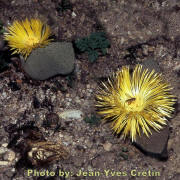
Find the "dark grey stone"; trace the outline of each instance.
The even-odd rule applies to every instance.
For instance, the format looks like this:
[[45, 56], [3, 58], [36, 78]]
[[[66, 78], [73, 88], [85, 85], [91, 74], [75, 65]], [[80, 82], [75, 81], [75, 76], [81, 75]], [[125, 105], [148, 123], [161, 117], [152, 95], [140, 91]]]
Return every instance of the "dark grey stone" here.
[[59, 74], [64, 75], [66, 75], [72, 72], [74, 68], [74, 59], [75, 61], [74, 51], [72, 45], [72, 43], [62, 42], [52, 42], [47, 46], [43, 48], [39, 48], [34, 50], [27, 59], [26, 61], [22, 60], [22, 66], [27, 74], [33, 79], [38, 80], [45, 80], [49, 78]]
[[[149, 136], [149, 139], [146, 135], [142, 134], [141, 136], [137, 136], [136, 143], [135, 141], [134, 145], [145, 153], [154, 157], [166, 159], [168, 157], [167, 150], [167, 144], [169, 136], [169, 125], [165, 126], [164, 126], [162, 130], [158, 131], [158, 132], [152, 129], [151, 128], [152, 135]], [[160, 73], [161, 71], [160, 67], [157, 61], [153, 60], [154, 59], [150, 57], [142, 63], [142, 64], [144, 68], [148, 68], [150, 71], [155, 70], [155, 72]]]
[[149, 136], [149, 139], [146, 135], [142, 134], [140, 135], [142, 136], [137, 136], [136, 142], [134, 144], [139, 148], [146, 153], [150, 155], [157, 155], [158, 158], [167, 158], [167, 144], [169, 136], [169, 126], [167, 125], [168, 126], [164, 126], [162, 130], [159, 131], [159, 132], [152, 129], [152, 131], [151, 129], [152, 135]]

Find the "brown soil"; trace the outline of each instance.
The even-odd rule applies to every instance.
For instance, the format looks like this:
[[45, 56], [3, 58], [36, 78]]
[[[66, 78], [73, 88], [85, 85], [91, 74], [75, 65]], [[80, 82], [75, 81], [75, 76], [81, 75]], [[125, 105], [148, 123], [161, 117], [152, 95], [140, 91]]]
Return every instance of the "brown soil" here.
[[[78, 38], [86, 36], [93, 32], [101, 30], [105, 31], [111, 42], [111, 46], [108, 50], [108, 54], [99, 58], [95, 63], [90, 63], [86, 54], [76, 55], [76, 66], [74, 74], [68, 77], [57, 76], [45, 81], [35, 81], [28, 78], [21, 69], [18, 56], [13, 56], [7, 70], [0, 73], [0, 147], [3, 147], [10, 143], [10, 133], [6, 130], [10, 125], [15, 124], [21, 126], [30, 121], [34, 121], [35, 125], [43, 135], [47, 141], [57, 142], [61, 141], [68, 150], [70, 155], [68, 159], [56, 161], [48, 167], [34, 167], [34, 170], [39, 172], [46, 170], [57, 172], [60, 170], [66, 172], [71, 172], [70, 177], [66, 178], [62, 177], [52, 177], [52, 179], [70, 179], [74, 180], [93, 179], [115, 179], [158, 179], [171, 180], [180, 179], [180, 115], [178, 107], [180, 97], [179, 93], [180, 85], [180, 16], [180, 4], [178, 0], [152, 0], [147, 2], [140, 0], [133, 1], [131, 0], [70, 0], [72, 9], [57, 12], [61, 0], [0, 0], [0, 20], [6, 27], [16, 19], [23, 19], [27, 17], [37, 17], [47, 22], [51, 27], [56, 41], [63, 41], [72, 42]], [[94, 93], [96, 93], [99, 82], [124, 65], [131, 65], [145, 61], [150, 57], [159, 62], [164, 77], [174, 86], [173, 92], [177, 97], [178, 101], [174, 117], [169, 121], [171, 131], [168, 143], [168, 159], [163, 161], [146, 155], [134, 147], [129, 139], [124, 140], [114, 136], [108, 124], [90, 125], [83, 120], [84, 116], [89, 116], [95, 112], [94, 105]], [[22, 163], [18, 167], [13, 162], [8, 166], [0, 166], [0, 179], [6, 180], [11, 179], [15, 180], [24, 179], [51, 179], [47, 176], [38, 178], [36, 174], [28, 176], [27, 171], [29, 167]], [[84, 114], [82, 119], [73, 120], [61, 119], [60, 126], [56, 132], [53, 128], [46, 128], [42, 125], [48, 113], [60, 113], [68, 109], [74, 109], [81, 110]], [[100, 177], [98, 174], [78, 177], [76, 173], [81, 170], [84, 171], [100, 172]], [[17, 161], [20, 159], [21, 153], [12, 149], [16, 152]], [[0, 154], [0, 161], [6, 161], [5, 155]], [[153, 172], [160, 172], [160, 177], [153, 176]], [[140, 172], [148, 172], [152, 173], [145, 176]], [[104, 172], [109, 170], [109, 176]], [[136, 176], [130, 174], [136, 171]], [[119, 174], [112, 174], [119, 171]]]

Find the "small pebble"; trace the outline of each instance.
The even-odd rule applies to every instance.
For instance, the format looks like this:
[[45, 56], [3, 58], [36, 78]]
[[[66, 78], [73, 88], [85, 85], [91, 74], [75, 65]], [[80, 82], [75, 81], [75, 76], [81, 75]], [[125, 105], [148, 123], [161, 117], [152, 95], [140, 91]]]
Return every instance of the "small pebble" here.
[[110, 151], [112, 146], [112, 144], [108, 142], [107, 142], [104, 144], [103, 145], [105, 151]]
[[16, 157], [15, 153], [13, 151], [9, 151], [5, 153], [3, 157], [4, 160], [7, 161], [12, 162]]
[[172, 149], [174, 143], [174, 139], [169, 139], [168, 144], [167, 150], [168, 148], [168, 150]]
[[7, 161], [0, 161], [0, 166], [7, 166], [11, 164]]
[[69, 110], [59, 113], [58, 114], [60, 118], [67, 119], [78, 119], [82, 118], [83, 114], [83, 112], [79, 110], [76, 110], [72, 109], [74, 110]]
[[76, 16], [75, 12], [72, 12], [72, 16], [74, 19], [77, 15]]
[[6, 148], [8, 145], [8, 143], [4, 143], [5, 144], [1, 144], [3, 145], [1, 146]]

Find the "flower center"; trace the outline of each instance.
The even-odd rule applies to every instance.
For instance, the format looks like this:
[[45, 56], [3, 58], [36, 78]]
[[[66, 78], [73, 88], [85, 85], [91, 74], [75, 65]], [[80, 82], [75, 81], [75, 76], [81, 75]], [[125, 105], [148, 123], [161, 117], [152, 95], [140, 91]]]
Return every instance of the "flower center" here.
[[132, 112], [138, 111], [138, 112], [143, 110], [144, 106], [143, 99], [141, 97], [137, 96], [138, 97], [133, 97], [129, 99], [128, 98], [125, 102], [125, 109], [128, 111], [134, 111]]
[[29, 37], [26, 42], [27, 45], [30, 46], [34, 46], [38, 44], [39, 43], [39, 39], [35, 37]]

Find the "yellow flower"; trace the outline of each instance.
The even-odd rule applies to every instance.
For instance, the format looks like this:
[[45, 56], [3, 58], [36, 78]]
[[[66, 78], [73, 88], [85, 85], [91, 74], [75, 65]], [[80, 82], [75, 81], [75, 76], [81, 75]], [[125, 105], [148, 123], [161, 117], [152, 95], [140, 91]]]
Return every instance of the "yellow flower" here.
[[162, 125], [166, 125], [167, 117], [170, 117], [171, 113], [173, 112], [174, 108], [172, 107], [175, 102], [175, 97], [170, 92], [171, 88], [168, 83], [164, 82], [161, 74], [154, 73], [154, 70], [150, 72], [148, 69], [143, 69], [141, 65], [137, 65], [132, 73], [130, 71], [128, 66], [122, 67], [122, 70], [115, 73], [112, 77], [108, 79], [107, 83], [102, 83], [102, 86], [99, 90], [97, 96], [96, 94], [97, 102], [96, 106], [98, 109], [98, 113], [104, 116], [103, 120], [112, 122], [112, 128], [117, 135], [121, 133], [124, 138], [129, 134], [133, 142], [134, 140], [135, 142], [137, 134], [140, 136], [141, 130], [148, 138], [151, 133], [151, 127], [157, 131], [163, 128]]
[[29, 55], [33, 49], [46, 46], [51, 40], [52, 39], [48, 39], [51, 34], [51, 31], [49, 26], [45, 24], [44, 24], [38, 19], [31, 19], [30, 21], [27, 19], [23, 21], [17, 21], [16, 19], [10, 27], [8, 27], [8, 32], [4, 33], [4, 39], [8, 41], [8, 44], [13, 52], [12, 54], [18, 53], [22, 54], [25, 58], [26, 59]]

